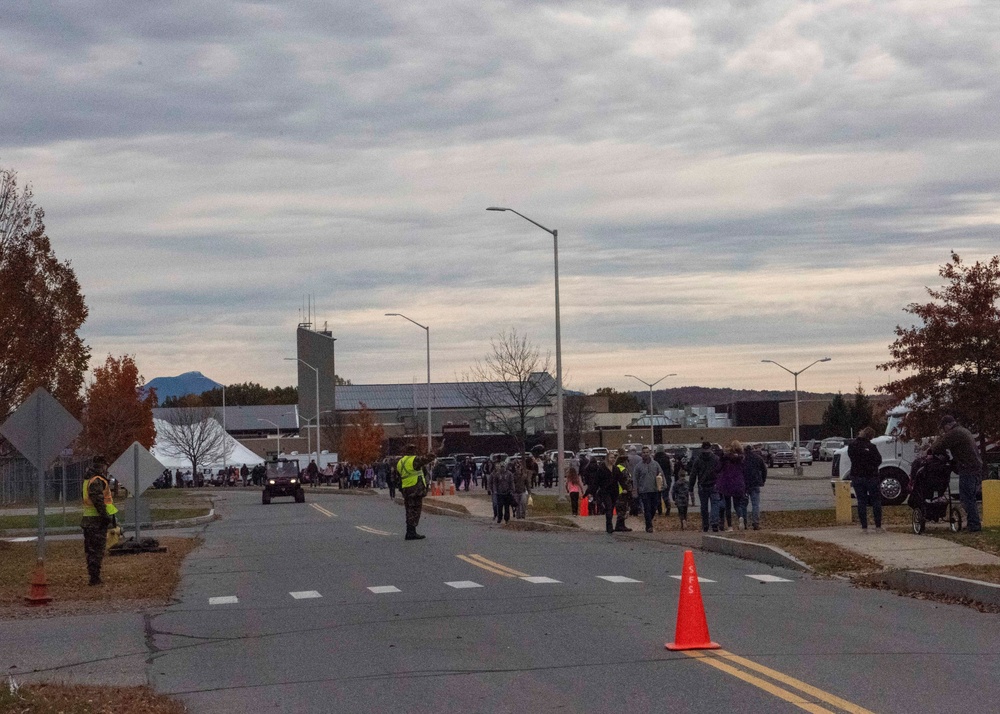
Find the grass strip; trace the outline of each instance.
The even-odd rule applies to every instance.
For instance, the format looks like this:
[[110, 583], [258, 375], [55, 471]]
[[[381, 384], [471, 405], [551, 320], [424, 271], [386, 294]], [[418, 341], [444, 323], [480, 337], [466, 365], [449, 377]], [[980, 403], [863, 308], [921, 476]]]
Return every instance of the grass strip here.
[[148, 687], [123, 687], [33, 683], [23, 685], [15, 692], [11, 692], [5, 681], [0, 690], [0, 712], [30, 712], [34, 714], [110, 714], [121, 712], [132, 714], [183, 714], [187, 710], [180, 702], [155, 693]]
[[[105, 557], [101, 576], [105, 584], [99, 587], [89, 587], [82, 540], [47, 541], [45, 567], [50, 596], [61, 602], [83, 602], [133, 600], [165, 602], [171, 597], [180, 580], [180, 568], [185, 556], [200, 544], [198, 539], [166, 537], [158, 539], [161, 545], [167, 547], [167, 553], [153, 553], [116, 557]], [[0, 606], [22, 605], [36, 560], [36, 543], [0, 542]]]
[[811, 540], [803, 537], [758, 531], [719, 534], [747, 541], [777, 546], [812, 567], [816, 573], [826, 575], [875, 571], [881, 569], [881, 564], [872, 558], [859, 554], [834, 544]]

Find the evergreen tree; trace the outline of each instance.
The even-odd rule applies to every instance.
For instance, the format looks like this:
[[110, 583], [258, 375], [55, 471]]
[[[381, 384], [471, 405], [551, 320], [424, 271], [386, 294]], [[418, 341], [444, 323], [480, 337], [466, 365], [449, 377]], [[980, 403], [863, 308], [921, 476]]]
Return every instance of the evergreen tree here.
[[833, 398], [830, 404], [824, 412], [823, 421], [824, 433], [834, 436], [851, 436], [852, 420], [851, 411], [842, 393], [838, 392]]

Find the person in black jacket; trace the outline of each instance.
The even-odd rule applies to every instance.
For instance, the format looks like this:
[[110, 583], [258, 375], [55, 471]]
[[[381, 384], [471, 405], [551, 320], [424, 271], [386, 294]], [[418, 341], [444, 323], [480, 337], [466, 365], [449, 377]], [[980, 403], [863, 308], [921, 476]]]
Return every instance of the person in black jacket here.
[[754, 530], [759, 530], [760, 524], [760, 489], [765, 484], [767, 475], [767, 466], [762, 456], [749, 445], [745, 448], [744, 477], [746, 488], [746, 498], [748, 498], [751, 509], [750, 519]]
[[720, 461], [709, 442], [703, 442], [701, 448], [692, 459], [689, 482], [689, 488], [693, 491], [697, 485], [700, 503], [703, 532], [707, 532], [710, 526], [713, 531], [719, 531], [718, 513], [719, 495], [715, 489], [717, 476], [720, 469]]
[[848, 447], [848, 455], [850, 462], [850, 478], [856, 495], [859, 520], [863, 532], [867, 533], [868, 524], [867, 509], [870, 503], [874, 519], [876, 532], [882, 533], [882, 507], [878, 481], [878, 471], [882, 461], [881, 455], [878, 450], [871, 442], [876, 432], [870, 427], [866, 427]]
[[596, 499], [603, 509], [606, 520], [606, 531], [610, 534], [614, 532], [613, 515], [618, 496], [618, 483], [606, 461], [593, 459], [588, 470], [592, 475], [593, 481], [596, 488]]

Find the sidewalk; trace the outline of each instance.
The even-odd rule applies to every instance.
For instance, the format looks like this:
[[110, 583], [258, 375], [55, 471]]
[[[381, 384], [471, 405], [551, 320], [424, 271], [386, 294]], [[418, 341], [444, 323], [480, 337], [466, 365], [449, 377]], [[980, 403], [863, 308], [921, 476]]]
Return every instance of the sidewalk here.
[[894, 532], [886, 532], [879, 534], [873, 532], [866, 534], [856, 525], [828, 528], [779, 531], [783, 534], [801, 537], [837, 545], [851, 551], [873, 558], [887, 568], [896, 569], [922, 569], [964, 564], [981, 565], [1000, 565], [999, 557], [937, 537]]

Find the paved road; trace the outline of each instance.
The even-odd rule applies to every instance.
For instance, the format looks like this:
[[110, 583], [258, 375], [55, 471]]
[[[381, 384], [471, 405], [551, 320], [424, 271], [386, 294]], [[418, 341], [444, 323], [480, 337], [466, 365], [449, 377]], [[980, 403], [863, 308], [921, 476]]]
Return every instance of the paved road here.
[[[470, 520], [424, 515], [425, 541], [403, 542], [402, 509], [383, 498], [310, 493], [306, 505], [280, 501], [264, 508], [256, 492], [225, 492], [218, 505], [224, 518], [205, 528], [206, 543], [187, 560], [179, 603], [149, 621], [150, 679], [157, 689], [180, 696], [194, 712], [639, 712], [950, 711], [994, 690], [1000, 644], [996, 636], [1000, 617], [869, 590], [719, 556], [696, 556], [712, 637], [743, 660], [692, 657], [663, 649], [673, 637], [682, 553], [677, 547], [598, 534], [516, 532]], [[600, 576], [616, 576], [640, 582], [613, 582]], [[769, 583], [752, 576], [781, 578]]]

